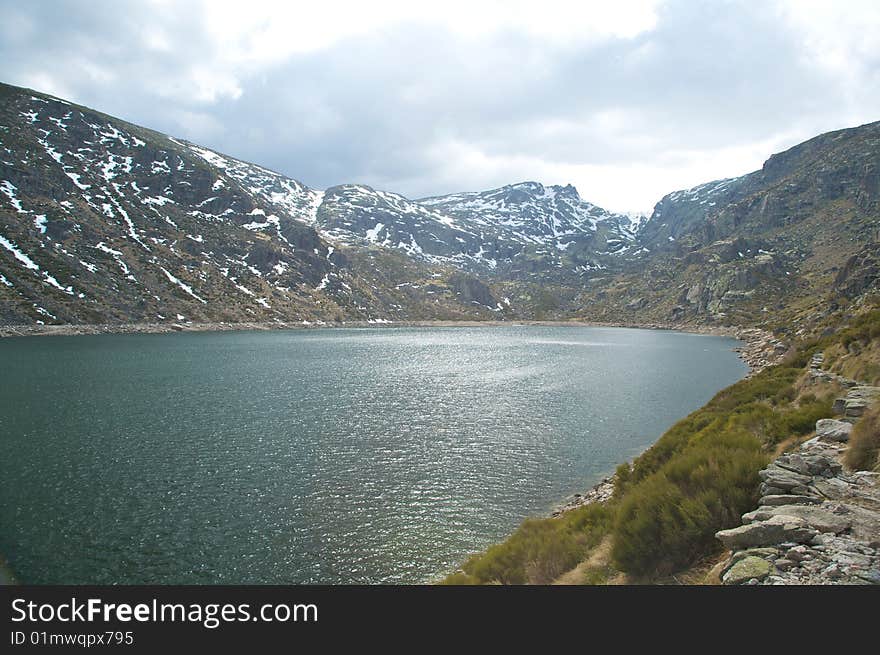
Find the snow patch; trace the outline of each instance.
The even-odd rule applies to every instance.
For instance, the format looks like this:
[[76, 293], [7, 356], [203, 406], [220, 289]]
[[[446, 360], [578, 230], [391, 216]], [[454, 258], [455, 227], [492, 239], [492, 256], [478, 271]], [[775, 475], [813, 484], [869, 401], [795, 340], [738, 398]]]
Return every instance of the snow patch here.
[[182, 289], [183, 291], [203, 304], [207, 304], [207, 301], [202, 298], [195, 293], [190, 286], [186, 284], [170, 273], [168, 270], [161, 266], [159, 267], [165, 274], [168, 279]]
[[17, 199], [16, 192], [17, 188], [10, 181], [3, 180], [0, 184], [0, 191], [9, 198], [11, 204], [16, 209], [18, 213], [28, 213], [22, 207], [20, 200]]
[[81, 175], [67, 171], [64, 171], [67, 176], [71, 179], [76, 187], [83, 191], [88, 190], [92, 185], [83, 184], [79, 181], [81, 176]]
[[378, 240], [378, 236], [381, 232], [385, 226], [383, 223], [378, 223], [371, 229], [366, 231], [365, 236], [368, 240], [376, 242]]
[[40, 270], [40, 267], [24, 253], [14, 244], [1, 235], [0, 238], [0, 246], [3, 246], [7, 250], [26, 268], [30, 270]]

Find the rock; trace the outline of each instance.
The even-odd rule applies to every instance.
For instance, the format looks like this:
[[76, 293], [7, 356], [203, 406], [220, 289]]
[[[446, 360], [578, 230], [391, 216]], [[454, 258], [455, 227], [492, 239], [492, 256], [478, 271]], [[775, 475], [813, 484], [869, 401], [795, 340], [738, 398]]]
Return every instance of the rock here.
[[838, 398], [834, 400], [832, 408], [833, 413], [840, 415], [844, 413], [845, 409], [846, 399], [844, 398]]
[[844, 412], [844, 417], [860, 417], [871, 404], [880, 397], [880, 387], [866, 386], [857, 386], [850, 389], [846, 397]]
[[803, 458], [808, 470], [811, 475], [825, 475], [830, 472], [833, 474], [841, 470], [842, 467], [836, 458], [836, 450], [833, 455], [828, 451], [822, 452], [817, 448], [812, 448], [813, 452], [806, 453]]
[[813, 473], [810, 469], [807, 462], [802, 456], [796, 454], [780, 456], [774, 463], [777, 466], [793, 472], [804, 475], [812, 475]]
[[867, 571], [862, 571], [854, 572], [854, 575], [866, 581], [871, 584], [880, 585], [880, 570], [871, 570]]
[[626, 304], [627, 309], [634, 310], [638, 310], [644, 308], [648, 302], [643, 297], [639, 297]]
[[830, 478], [829, 480], [821, 479], [814, 482], [813, 488], [827, 498], [832, 499], [841, 499], [851, 495], [850, 489], [850, 485], [838, 478]]
[[781, 555], [778, 549], [769, 547], [757, 547], [735, 552], [731, 557], [727, 565], [723, 570], [722, 573], [726, 571], [736, 563], [745, 557], [753, 556], [768, 560], [777, 558]]
[[781, 571], [787, 571], [797, 566], [796, 562], [786, 558], [780, 558], [774, 561], [774, 566]]
[[729, 550], [740, 549], [752, 546], [766, 546], [789, 541], [797, 543], [809, 543], [818, 532], [808, 526], [804, 520], [796, 517], [781, 515], [771, 517], [767, 520], [748, 524], [735, 528], [717, 532], [716, 536]]
[[769, 495], [761, 497], [759, 504], [763, 506], [773, 506], [786, 505], [803, 504], [807, 505], [812, 504], [819, 504], [823, 502], [822, 499], [814, 496], [798, 495], [782, 494], [780, 495]]
[[805, 559], [810, 559], [809, 550], [806, 546], [802, 545], [798, 545], [790, 549], [786, 554], [786, 558], [795, 563], [798, 563]]
[[820, 419], [816, 424], [816, 436], [822, 438], [834, 441], [845, 442], [849, 440], [851, 432], [853, 428], [852, 424], [847, 422], [833, 419]]
[[723, 584], [732, 585], [742, 584], [753, 580], [760, 581], [767, 577], [770, 573], [772, 569], [772, 565], [767, 561], [759, 557], [749, 556], [742, 559], [732, 566], [722, 577]]
[[769, 467], [759, 472], [760, 477], [763, 479], [766, 485], [780, 489], [789, 490], [795, 487], [804, 487], [812, 482], [812, 476], [799, 474], [772, 464]]
[[754, 511], [743, 515], [743, 521], [750, 524], [760, 521], [765, 521], [773, 517], [790, 517], [803, 520], [806, 526], [820, 532], [838, 534], [849, 528], [852, 524], [852, 520], [818, 507], [802, 505], [784, 505], [782, 506], [771, 506], [761, 507]]

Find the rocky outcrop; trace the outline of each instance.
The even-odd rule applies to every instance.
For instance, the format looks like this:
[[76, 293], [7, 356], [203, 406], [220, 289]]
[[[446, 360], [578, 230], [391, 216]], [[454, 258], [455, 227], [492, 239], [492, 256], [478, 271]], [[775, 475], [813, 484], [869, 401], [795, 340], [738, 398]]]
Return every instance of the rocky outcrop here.
[[469, 275], [456, 273], [450, 276], [449, 283], [452, 290], [459, 298], [462, 302], [476, 303], [490, 308], [494, 308], [499, 304], [496, 298], [492, 295], [491, 291], [487, 285], [478, 279]]
[[[845, 377], [822, 369], [822, 365], [824, 362], [824, 353], [818, 352], [812, 356], [810, 364], [809, 374], [812, 381], [823, 382], [835, 382], [844, 387], [854, 387], [859, 386], [859, 382]], [[844, 410], [840, 409], [835, 411], [842, 414]]]
[[861, 417], [868, 407], [876, 400], [880, 397], [880, 387], [870, 386], [856, 386], [849, 390], [844, 402], [844, 417], [853, 418]]
[[750, 368], [749, 376], [753, 375], [767, 367], [776, 364], [790, 350], [790, 345], [784, 341], [776, 337], [772, 333], [756, 328], [738, 329], [734, 334], [735, 338], [744, 342], [743, 346], [734, 349]]
[[817, 422], [816, 427], [816, 436], [832, 441], [847, 442], [853, 427], [851, 423], [834, 419], [822, 419]]
[[604, 479], [599, 483], [595, 485], [583, 494], [577, 493], [567, 500], [564, 504], [553, 511], [551, 515], [555, 517], [572, 510], [594, 503], [605, 503], [613, 497], [615, 476], [611, 476]]
[[797, 452], [779, 457], [760, 474], [762, 479], [760, 507], [743, 515], [741, 526], [718, 532], [716, 537], [733, 552], [721, 570], [721, 581], [728, 585], [753, 584], [880, 584], [880, 487], [877, 473], [844, 471], [840, 457], [845, 448], [840, 437], [845, 433], [840, 424], [844, 421], [824, 420], [817, 427], [818, 436], [803, 444]]

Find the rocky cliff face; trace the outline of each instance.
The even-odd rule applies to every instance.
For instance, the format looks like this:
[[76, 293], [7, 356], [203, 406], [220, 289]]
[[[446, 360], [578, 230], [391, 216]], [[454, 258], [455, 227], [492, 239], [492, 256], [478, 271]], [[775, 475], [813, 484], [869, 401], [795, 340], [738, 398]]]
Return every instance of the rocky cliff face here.
[[[795, 313], [802, 313], [815, 299], [853, 299], [875, 287], [880, 201], [876, 174], [880, 160], [880, 122], [822, 135], [768, 159], [762, 170], [737, 178], [713, 182], [665, 196], [640, 230], [632, 247], [642, 249], [642, 259], [607, 284], [596, 288], [587, 301], [598, 317], [624, 316], [631, 320], [638, 314], [657, 322], [777, 325]], [[642, 298], [640, 307], [630, 307], [633, 297]]]

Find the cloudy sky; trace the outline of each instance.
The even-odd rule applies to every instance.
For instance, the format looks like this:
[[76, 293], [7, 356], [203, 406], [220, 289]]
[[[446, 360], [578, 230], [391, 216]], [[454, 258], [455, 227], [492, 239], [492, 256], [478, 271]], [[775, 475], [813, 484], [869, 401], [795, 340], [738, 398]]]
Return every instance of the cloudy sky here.
[[591, 2], [446, 0], [442, 2], [311, 0], [307, 2], [125, 0], [0, 0], [0, 81], [35, 88], [278, 170], [317, 188], [355, 181], [414, 197], [488, 188], [523, 180], [575, 184], [584, 198], [616, 211], [647, 211], [666, 192], [757, 169], [768, 155], [822, 132], [880, 119], [880, 2], [797, 0], [703, 1], [623, 0]]

